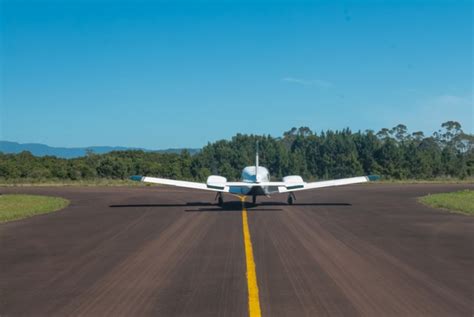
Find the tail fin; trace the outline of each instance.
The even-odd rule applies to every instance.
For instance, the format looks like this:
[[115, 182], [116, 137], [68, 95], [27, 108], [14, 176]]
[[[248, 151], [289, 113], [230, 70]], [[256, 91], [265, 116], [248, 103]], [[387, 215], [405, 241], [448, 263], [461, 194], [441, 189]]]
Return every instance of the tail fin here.
[[257, 177], [258, 170], [259, 164], [259, 155], [258, 151], [259, 153], [258, 139], [256, 142], [256, 152], [255, 167], [256, 167], [255, 172], [255, 176]]

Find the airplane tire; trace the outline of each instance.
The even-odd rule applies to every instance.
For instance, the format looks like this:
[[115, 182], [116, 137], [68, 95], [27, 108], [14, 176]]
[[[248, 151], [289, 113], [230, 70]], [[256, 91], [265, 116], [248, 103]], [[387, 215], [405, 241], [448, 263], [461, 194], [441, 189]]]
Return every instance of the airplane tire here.
[[289, 205], [292, 205], [293, 203], [293, 197], [290, 195], [289, 194], [287, 201]]
[[256, 196], [252, 196], [252, 203], [255, 204], [256, 204]]

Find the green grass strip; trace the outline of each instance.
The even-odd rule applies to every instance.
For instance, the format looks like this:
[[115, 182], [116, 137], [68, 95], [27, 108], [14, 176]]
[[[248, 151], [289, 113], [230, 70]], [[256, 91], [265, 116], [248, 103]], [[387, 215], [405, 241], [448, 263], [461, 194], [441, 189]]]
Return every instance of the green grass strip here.
[[474, 190], [464, 190], [456, 192], [448, 193], [444, 193], [429, 195], [420, 198], [419, 200], [423, 203], [432, 207], [447, 209], [450, 211], [459, 212], [470, 215], [474, 215]]
[[59, 197], [55, 197], [34, 195], [27, 195], [13, 194], [11, 195], [0, 195], [0, 222], [5, 222], [30, 217], [35, 215], [47, 213], [59, 210], [64, 208], [69, 204], [68, 200]]

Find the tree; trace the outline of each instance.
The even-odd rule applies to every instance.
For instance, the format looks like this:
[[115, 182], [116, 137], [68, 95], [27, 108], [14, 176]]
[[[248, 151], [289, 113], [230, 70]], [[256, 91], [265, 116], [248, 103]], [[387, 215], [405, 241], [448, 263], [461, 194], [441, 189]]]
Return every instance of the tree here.
[[376, 174], [390, 178], [474, 177], [474, 136], [463, 132], [461, 125], [455, 121], [448, 121], [443, 123], [440, 130], [427, 138], [421, 130], [410, 134], [405, 125], [400, 124], [390, 129], [384, 128], [375, 134], [370, 130], [354, 133], [347, 129], [336, 131], [329, 130], [315, 133], [308, 127], [293, 128], [278, 137], [238, 134], [228, 140], [220, 140], [206, 145], [201, 151], [192, 155], [187, 151], [179, 153], [168, 153], [146, 152], [138, 150], [126, 151], [116, 151], [105, 154], [95, 154], [88, 150], [85, 157], [65, 159], [50, 156], [36, 157], [27, 151], [17, 154], [0, 154], [0, 178], [7, 180], [26, 179], [30, 180], [53, 179], [74, 180], [100, 178], [124, 179], [133, 174], [201, 181], [205, 181], [210, 174], [220, 174], [231, 180], [239, 180], [242, 167], [254, 164], [255, 144], [258, 139], [260, 146], [260, 163], [268, 168], [275, 180], [287, 175], [300, 174], [307, 180], [346, 177], [359, 175]]
[[397, 126], [392, 128], [389, 133], [393, 136], [395, 137], [395, 138], [398, 142], [402, 142], [406, 141], [409, 137], [409, 136], [407, 132], [407, 128], [406, 126], [402, 124], [398, 124]]

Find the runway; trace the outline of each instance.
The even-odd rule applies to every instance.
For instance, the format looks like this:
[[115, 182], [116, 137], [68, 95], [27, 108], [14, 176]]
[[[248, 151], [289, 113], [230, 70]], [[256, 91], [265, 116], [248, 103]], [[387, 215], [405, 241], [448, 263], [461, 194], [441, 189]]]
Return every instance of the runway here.
[[[246, 316], [252, 311], [249, 302], [249, 263], [243, 207], [238, 198], [228, 195], [223, 208], [215, 206], [213, 193], [162, 187], [111, 187], [105, 188], [83, 187], [30, 187], [26, 188], [0, 188], [0, 193], [30, 193], [60, 196], [71, 200], [71, 205], [62, 211], [0, 225], [0, 316], [118, 316], [156, 315], [165, 316]], [[297, 193], [295, 205], [287, 206], [285, 195], [259, 198], [259, 205], [245, 204], [245, 210], [252, 260], [254, 264], [258, 303], [262, 316], [472, 316], [474, 309], [474, 218], [433, 209], [419, 204], [416, 199], [425, 194], [470, 188], [474, 190], [474, 185], [380, 185], [366, 184]]]

